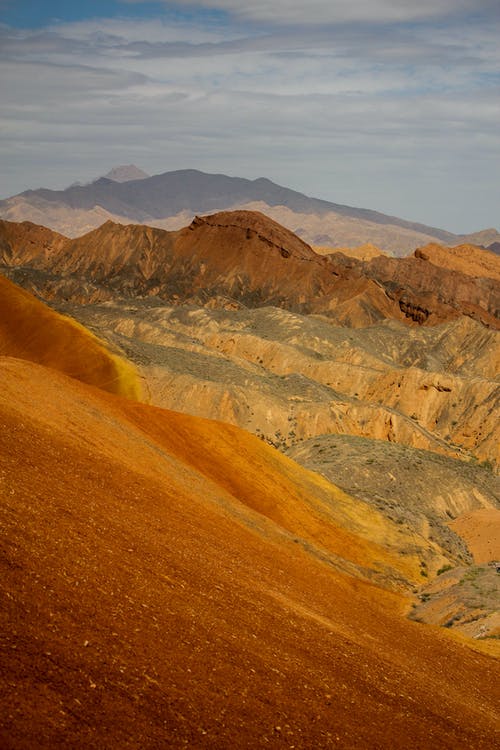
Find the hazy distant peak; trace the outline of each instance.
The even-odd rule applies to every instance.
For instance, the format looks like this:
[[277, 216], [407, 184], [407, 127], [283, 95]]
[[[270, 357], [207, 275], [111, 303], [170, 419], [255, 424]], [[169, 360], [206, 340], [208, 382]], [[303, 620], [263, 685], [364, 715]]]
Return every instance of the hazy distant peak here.
[[104, 177], [115, 182], [121, 183], [136, 180], [141, 180], [149, 177], [149, 175], [135, 165], [131, 164], [132, 165], [123, 165], [115, 167], [108, 172]]

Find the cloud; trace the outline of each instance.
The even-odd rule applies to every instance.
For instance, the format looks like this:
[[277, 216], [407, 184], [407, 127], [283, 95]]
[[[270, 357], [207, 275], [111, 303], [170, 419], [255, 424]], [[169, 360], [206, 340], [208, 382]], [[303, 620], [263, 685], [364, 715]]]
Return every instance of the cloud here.
[[[178, 0], [173, 4], [179, 7], [200, 8], [224, 11], [232, 16], [252, 21], [277, 24], [282, 26], [299, 24], [306, 25], [364, 22], [379, 23], [396, 22], [401, 23], [439, 18], [460, 13], [471, 13], [490, 12], [498, 7], [495, 0], [426, 0], [344, 0], [273, 0], [254, 0], [250, 3], [245, 0]], [[147, 0], [121, 0], [132, 4]], [[172, 6], [172, 2], [165, 2], [166, 7]]]
[[[498, 194], [494, 192], [500, 151], [498, 79], [500, 56], [494, 19], [444, 23], [391, 24], [368, 23], [375, 4], [360, 2], [355, 12], [364, 12], [363, 23], [299, 27], [242, 24], [215, 18], [208, 25], [205, 18], [127, 20], [120, 18], [55, 24], [39, 30], [0, 28], [1, 79], [0, 156], [4, 168], [0, 195], [6, 196], [37, 184], [56, 187], [92, 178], [118, 163], [136, 162], [150, 173], [190, 167], [251, 177], [266, 176], [310, 194], [340, 202], [369, 207], [453, 229], [465, 220], [467, 200], [477, 216], [497, 216]], [[348, 12], [350, 5], [317, 3], [310, 6], [329, 15], [332, 7]], [[277, 19], [285, 4], [278, 1], [270, 5]], [[310, 5], [286, 3], [297, 15]], [[413, 4], [397, 3], [411, 18]], [[248, 6], [232, 1], [231, 9], [238, 13]], [[263, 14], [258, 3], [248, 13]], [[441, 11], [449, 9], [453, 3], [440, 2]], [[479, 228], [483, 222], [476, 218], [470, 228]]]

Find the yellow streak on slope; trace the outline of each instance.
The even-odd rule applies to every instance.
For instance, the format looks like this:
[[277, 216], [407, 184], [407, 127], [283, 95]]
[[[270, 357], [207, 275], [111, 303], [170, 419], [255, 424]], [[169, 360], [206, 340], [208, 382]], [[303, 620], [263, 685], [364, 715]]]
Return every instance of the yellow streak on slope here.
[[[143, 406], [126, 405], [127, 415], [178, 458], [211, 479], [248, 507], [267, 517], [292, 534], [359, 566], [414, 581], [421, 581], [417, 554], [399, 554], [403, 532], [400, 527], [366, 504], [351, 497], [322, 477], [305, 469], [249, 433], [231, 425], [171, 412], [167, 424], [164, 410], [149, 407], [146, 413]], [[203, 450], [193, 450], [193, 444], [203, 446]], [[414, 540], [408, 538], [409, 547]]]
[[77, 322], [52, 310], [29, 293], [0, 276], [0, 353], [38, 363], [60, 371], [69, 376], [112, 393], [134, 399], [141, 399], [141, 388], [139, 378], [133, 365], [108, 351], [104, 343]]

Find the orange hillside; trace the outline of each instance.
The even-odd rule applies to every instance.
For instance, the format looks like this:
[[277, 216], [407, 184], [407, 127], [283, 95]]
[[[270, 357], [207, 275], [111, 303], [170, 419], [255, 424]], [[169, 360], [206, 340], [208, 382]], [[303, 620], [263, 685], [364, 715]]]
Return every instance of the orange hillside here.
[[126, 361], [110, 353], [102, 342], [74, 320], [56, 313], [29, 293], [0, 276], [0, 354], [7, 355], [37, 362], [61, 371], [70, 376], [108, 391], [133, 398], [139, 397], [140, 391], [139, 380], [132, 365]]
[[401, 598], [338, 570], [336, 554], [328, 551], [339, 539], [340, 551], [364, 562], [377, 551], [351, 536], [349, 546], [326, 511], [322, 519], [322, 552], [304, 518], [325, 502], [325, 488], [259, 440], [233, 427], [153, 408], [107, 394], [40, 366], [9, 358], [0, 358], [0, 520], [2, 524], [2, 552], [0, 556], [1, 698], [0, 745], [11, 748], [90, 748], [143, 747], [243, 749], [266, 748], [460, 748], [491, 749], [498, 726], [498, 662], [472, 650], [446, 632], [403, 619]]

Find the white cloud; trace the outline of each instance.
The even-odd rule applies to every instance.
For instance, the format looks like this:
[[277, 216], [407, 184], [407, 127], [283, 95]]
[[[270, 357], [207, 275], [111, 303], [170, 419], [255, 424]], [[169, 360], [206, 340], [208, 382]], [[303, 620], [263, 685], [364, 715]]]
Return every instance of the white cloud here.
[[[118, 163], [136, 162], [150, 173], [190, 167], [251, 177], [266, 176], [317, 197], [373, 208], [453, 229], [496, 223], [500, 138], [496, 125], [500, 120], [498, 31], [492, 22], [372, 26], [366, 23], [340, 27], [247, 29], [215, 20], [210, 27], [200, 21], [167, 22], [106, 19], [54, 25], [49, 29], [16, 31], [0, 27], [0, 57], [3, 61], [0, 82], [0, 156], [3, 167], [0, 195], [6, 196], [38, 184], [61, 188], [77, 179], [88, 180]], [[312, 9], [345, 8], [348, 4], [317, 3]], [[356, 12], [368, 15], [367, 4], [359, 3]], [[271, 5], [276, 12], [285, 4], [278, 1]], [[233, 1], [231, 10], [248, 7]], [[452, 3], [440, 2], [440, 10], [447, 10]], [[297, 13], [307, 5], [292, 4]], [[262, 3], [250, 12], [258, 15]], [[414, 7], [400, 2], [400, 9]]]

